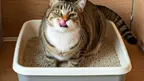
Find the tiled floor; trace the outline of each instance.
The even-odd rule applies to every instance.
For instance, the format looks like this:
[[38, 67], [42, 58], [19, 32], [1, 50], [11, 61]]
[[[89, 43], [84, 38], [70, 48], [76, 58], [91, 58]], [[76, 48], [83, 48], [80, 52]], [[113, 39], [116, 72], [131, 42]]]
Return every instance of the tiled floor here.
[[[13, 53], [14, 55], [15, 42], [4, 42], [3, 46], [2, 47], [1, 49], [0, 47], [0, 81], [17, 81], [17, 77], [15, 72], [12, 69]], [[126, 44], [131, 60], [132, 64], [133, 67], [131, 72], [127, 74], [129, 75], [126, 76], [126, 81], [144, 81], [144, 54], [136, 47], [138, 46], [133, 46]]]

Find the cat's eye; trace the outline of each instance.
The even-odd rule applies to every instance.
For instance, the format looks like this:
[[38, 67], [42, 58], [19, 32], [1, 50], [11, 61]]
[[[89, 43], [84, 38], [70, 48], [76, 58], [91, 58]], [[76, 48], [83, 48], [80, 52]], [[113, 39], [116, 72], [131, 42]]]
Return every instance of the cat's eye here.
[[76, 18], [78, 16], [74, 13], [73, 13], [68, 16], [71, 18]]
[[62, 15], [61, 11], [57, 10], [55, 10], [54, 12], [53, 10], [53, 15], [58, 16], [62, 16]]

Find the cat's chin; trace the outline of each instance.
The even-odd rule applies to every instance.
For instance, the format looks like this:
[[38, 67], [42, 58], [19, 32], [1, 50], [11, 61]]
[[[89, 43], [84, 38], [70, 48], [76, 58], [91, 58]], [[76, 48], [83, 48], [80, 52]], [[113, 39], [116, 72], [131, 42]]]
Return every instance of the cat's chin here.
[[56, 31], [61, 32], [66, 32], [67, 28], [55, 28]]

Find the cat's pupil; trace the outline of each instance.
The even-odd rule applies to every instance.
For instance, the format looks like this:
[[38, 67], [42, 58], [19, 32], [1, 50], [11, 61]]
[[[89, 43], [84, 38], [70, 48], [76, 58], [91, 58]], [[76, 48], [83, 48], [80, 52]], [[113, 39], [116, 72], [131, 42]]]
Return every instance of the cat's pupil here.
[[71, 18], [72, 17], [76, 16], [76, 14], [70, 14]]

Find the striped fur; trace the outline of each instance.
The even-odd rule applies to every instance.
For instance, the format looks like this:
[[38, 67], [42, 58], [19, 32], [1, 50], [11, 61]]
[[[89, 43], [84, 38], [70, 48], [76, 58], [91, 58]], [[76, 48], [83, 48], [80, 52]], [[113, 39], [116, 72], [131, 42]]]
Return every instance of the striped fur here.
[[[117, 26], [123, 37], [131, 44], [136, 44], [137, 41], [129, 30], [124, 22], [121, 18], [121, 17], [111, 10], [103, 6], [95, 5], [88, 1], [87, 0], [51, 0], [50, 4], [51, 6], [52, 7], [48, 9], [41, 23], [39, 35], [43, 45], [45, 52], [48, 57], [48, 61], [50, 64], [51, 65], [59, 66], [59, 62], [68, 61], [67, 64], [68, 62], [67, 66], [70, 67], [79, 66], [80, 62], [82, 62], [84, 56], [91, 53], [94, 50], [98, 50], [100, 46], [103, 41], [105, 36], [106, 26], [106, 20], [110, 20], [114, 22]], [[71, 25], [68, 25], [67, 29], [63, 32], [71, 32], [77, 30], [78, 27], [80, 29], [79, 34], [79, 40], [74, 46], [69, 49], [69, 51], [63, 52], [59, 51], [54, 44], [55, 43], [50, 42], [48, 37], [47, 36], [48, 31], [46, 33], [47, 27], [53, 27], [55, 28], [57, 22], [51, 22], [55, 19], [61, 19], [59, 18], [66, 19], [68, 23], [68, 21], [70, 21], [77, 25], [77, 27], [71, 27]], [[69, 59], [60, 59], [54, 56], [64, 57]], [[68, 13], [66, 14], [61, 12], [68, 11]], [[83, 1], [87, 2], [85, 3], [87, 4], [80, 4], [84, 2]], [[68, 15], [68, 19], [67, 17]]]
[[110, 9], [104, 6], [98, 5], [96, 5], [99, 10], [103, 13], [106, 18], [107, 19], [114, 22], [116, 25], [121, 34], [124, 38], [129, 44], [137, 44], [137, 40], [133, 35], [132, 33], [127, 26], [120, 16], [116, 13]]

